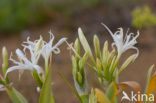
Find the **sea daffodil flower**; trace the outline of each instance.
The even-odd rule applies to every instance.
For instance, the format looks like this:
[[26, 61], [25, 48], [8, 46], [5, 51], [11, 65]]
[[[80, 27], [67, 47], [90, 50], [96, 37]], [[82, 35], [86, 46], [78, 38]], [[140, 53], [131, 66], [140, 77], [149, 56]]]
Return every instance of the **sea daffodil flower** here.
[[41, 50], [41, 53], [45, 60], [48, 60], [51, 53], [54, 52], [55, 54], [59, 54], [60, 53], [60, 49], [57, 47], [59, 46], [65, 41], [66, 41], [67, 38], [63, 38], [58, 41], [54, 46], [53, 44], [54, 38], [55, 38], [51, 31], [49, 31], [50, 37], [50, 41], [49, 42], [45, 42], [45, 40]]
[[113, 47], [115, 45], [117, 48], [118, 53], [119, 57], [121, 54], [129, 49], [135, 49], [137, 51], [136, 58], [138, 56], [139, 52], [138, 47], [137, 49], [134, 45], [137, 43], [136, 39], [138, 38], [139, 34], [139, 33], [138, 31], [136, 36], [134, 36], [134, 33], [128, 33], [128, 30], [125, 37], [125, 39], [123, 33], [123, 28], [119, 28], [119, 30], [114, 33], [104, 24], [102, 22], [102, 24], [108, 31], [112, 37], [114, 41], [112, 44]]
[[[31, 61], [27, 59], [23, 52], [19, 49], [16, 49], [16, 53], [20, 61], [19, 62], [15, 60], [10, 57], [10, 60], [14, 63], [18, 65], [14, 66], [13, 66], [9, 68], [8, 69], [6, 73], [6, 75], [10, 72], [16, 70], [28, 70], [33, 71], [35, 69], [38, 73], [39, 74], [43, 72], [42, 68], [38, 65], [35, 63], [37, 63], [36, 59], [31, 59]], [[30, 55], [33, 56], [35, 55]]]

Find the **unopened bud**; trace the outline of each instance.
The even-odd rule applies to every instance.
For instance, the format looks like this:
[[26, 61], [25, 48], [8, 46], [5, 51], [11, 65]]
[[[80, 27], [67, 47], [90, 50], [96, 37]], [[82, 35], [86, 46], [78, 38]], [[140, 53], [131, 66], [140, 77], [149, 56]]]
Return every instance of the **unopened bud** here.
[[43, 40], [41, 36], [40, 37], [40, 38], [36, 44], [35, 47], [35, 53], [36, 55], [34, 56], [37, 56], [40, 49], [41, 49]]
[[109, 53], [108, 48], [108, 42], [107, 40], [104, 44], [103, 51], [103, 60], [107, 58], [108, 56], [108, 51]]
[[102, 70], [101, 65], [101, 61], [98, 59], [97, 58], [96, 64], [98, 72], [101, 74], [101, 68]]
[[95, 52], [97, 57], [100, 58], [101, 57], [100, 50], [100, 46], [98, 37], [95, 35], [94, 36], [94, 46]]
[[92, 57], [93, 56], [91, 50], [90, 45], [89, 47], [88, 41], [87, 41], [81, 28], [78, 28], [78, 33], [80, 41], [85, 51], [88, 52], [89, 56]]
[[119, 74], [132, 62], [135, 60], [137, 54], [134, 54], [132, 55], [124, 62], [119, 70]]
[[80, 85], [82, 85], [82, 76], [79, 71], [78, 73], [77, 71], [77, 75], [78, 77], [77, 78]]
[[78, 38], [75, 40], [74, 47], [74, 48], [79, 55], [80, 53], [80, 46]]
[[8, 64], [8, 55], [6, 47], [3, 47], [2, 50], [3, 62], [2, 66], [3, 70], [4, 75], [5, 74], [7, 70]]

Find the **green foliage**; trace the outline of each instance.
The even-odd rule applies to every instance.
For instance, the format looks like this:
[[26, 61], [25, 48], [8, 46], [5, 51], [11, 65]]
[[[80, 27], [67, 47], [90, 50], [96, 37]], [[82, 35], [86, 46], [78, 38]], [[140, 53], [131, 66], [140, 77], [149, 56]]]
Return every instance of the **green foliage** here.
[[102, 2], [102, 0], [75, 0], [77, 1], [73, 0], [64, 0], [66, 1], [61, 0], [60, 1], [54, 2], [53, 2], [51, 7], [52, 9], [53, 10], [64, 15], [68, 15], [68, 16], [75, 12], [76, 11], [80, 10], [84, 10], [84, 9], [96, 6]]
[[5, 92], [6, 91], [12, 102], [13, 103], [29, 103], [27, 101], [20, 92], [15, 89], [10, 82], [9, 77], [8, 79], [8, 75], [6, 75], [6, 72], [8, 68], [8, 53], [6, 47], [3, 47], [2, 50], [3, 63], [2, 66], [3, 75], [6, 77], [4, 79], [0, 73], [0, 87], [1, 85], [0, 89], [3, 88], [4, 88]]
[[54, 100], [52, 93], [51, 82], [51, 63], [48, 69], [48, 71], [45, 77], [45, 79], [42, 87], [41, 90], [39, 101], [39, 103], [55, 103]]
[[15, 88], [11, 87], [6, 90], [12, 102], [13, 103], [28, 103], [26, 99], [15, 89]]
[[[93, 40], [94, 46], [94, 50], [95, 54], [94, 54], [93, 53], [84, 35], [84, 34], [80, 28], [78, 30], [79, 38], [84, 50], [85, 50], [86, 54], [87, 52], [89, 56], [90, 61], [91, 59], [92, 65], [88, 64], [90, 63], [87, 63], [88, 65], [96, 74], [100, 83], [104, 85], [104, 86], [108, 86], [112, 81], [118, 82], [118, 77], [121, 72], [133, 61], [135, 60], [136, 56], [136, 54], [135, 54], [131, 56], [124, 62], [120, 68], [117, 67], [120, 59], [120, 56], [118, 52], [117, 54], [117, 52], [113, 47], [113, 50], [109, 51], [108, 44], [108, 42], [106, 41], [103, 46], [103, 50], [101, 51], [100, 47], [100, 43], [99, 38], [95, 35]], [[93, 56], [94, 55], [95, 55], [95, 57]]]
[[70, 15], [77, 10], [80, 9], [91, 7], [98, 4], [102, 0], [85, 0], [75, 1], [77, 2], [76, 4], [74, 0], [68, 0], [64, 1], [62, 0], [55, 2], [55, 1], [37, 0], [0, 0], [0, 32], [17, 32], [21, 30], [30, 25], [34, 25], [42, 23], [48, 19], [52, 15], [53, 17], [53, 12], [54, 12], [65, 15]]
[[89, 98], [89, 103], [97, 103], [97, 96], [95, 94], [94, 89], [91, 89], [91, 92]]
[[76, 50], [76, 55], [74, 56], [72, 56], [73, 72], [74, 83], [77, 91], [81, 99], [82, 103], [87, 103], [88, 101], [88, 89], [86, 76], [85, 69], [85, 65], [88, 57], [88, 53], [85, 53], [83, 57], [81, 58], [79, 57], [80, 53], [80, 46], [79, 41], [77, 38], [74, 45], [75, 52]]
[[10, 0], [1, 0], [0, 3], [0, 31], [11, 32], [15, 32], [20, 30], [27, 26], [27, 25], [39, 23], [44, 21], [46, 16], [45, 15], [42, 9], [41, 8], [43, 5], [44, 4], [42, 0], [12, 0], [14, 1]]
[[117, 93], [117, 87], [115, 83], [113, 81], [108, 87], [106, 91], [106, 94], [109, 99], [109, 101], [110, 99], [112, 103], [113, 103], [116, 97]]
[[132, 25], [136, 28], [141, 29], [143, 27], [148, 27], [155, 26], [156, 24], [156, 15], [150, 11], [152, 10], [147, 6], [146, 6], [142, 8], [136, 8], [136, 9], [132, 11], [132, 18], [133, 16], [132, 21]]

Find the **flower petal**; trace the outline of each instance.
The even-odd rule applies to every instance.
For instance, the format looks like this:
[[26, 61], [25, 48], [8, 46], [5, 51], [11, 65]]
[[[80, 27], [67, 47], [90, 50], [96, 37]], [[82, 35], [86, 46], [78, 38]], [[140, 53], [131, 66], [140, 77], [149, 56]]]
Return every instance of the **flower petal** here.
[[19, 69], [24, 70], [32, 70], [32, 67], [28, 65], [23, 65], [19, 66], [15, 66], [8, 68], [8, 70], [6, 72], [5, 76], [10, 72], [16, 70], [21, 70]]

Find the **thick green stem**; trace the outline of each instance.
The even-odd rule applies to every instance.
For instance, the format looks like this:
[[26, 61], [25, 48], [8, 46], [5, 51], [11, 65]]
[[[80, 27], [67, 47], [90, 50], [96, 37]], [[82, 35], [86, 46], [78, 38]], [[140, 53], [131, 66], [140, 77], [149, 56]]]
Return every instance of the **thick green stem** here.
[[81, 98], [81, 103], [89, 103], [88, 96], [89, 95], [83, 95], [79, 97]]
[[46, 58], [45, 61], [45, 70], [46, 74], [47, 74], [49, 66], [48, 65], [49, 63], [48, 62], [49, 58]]

